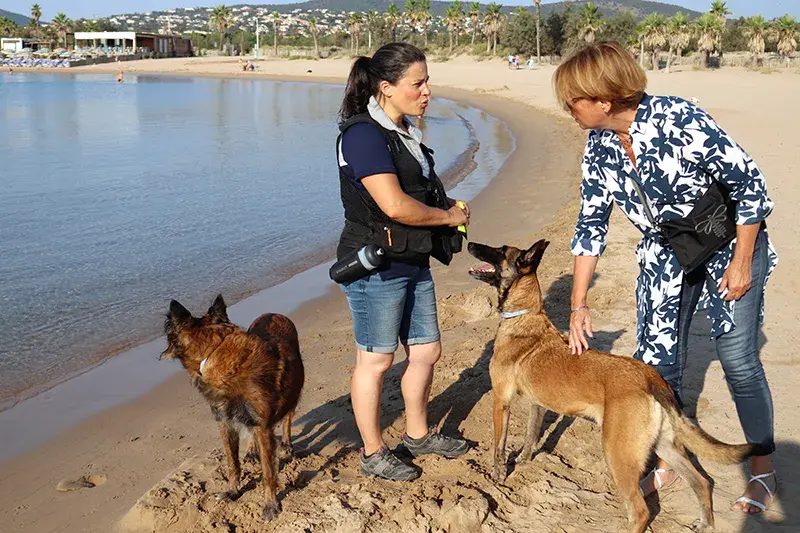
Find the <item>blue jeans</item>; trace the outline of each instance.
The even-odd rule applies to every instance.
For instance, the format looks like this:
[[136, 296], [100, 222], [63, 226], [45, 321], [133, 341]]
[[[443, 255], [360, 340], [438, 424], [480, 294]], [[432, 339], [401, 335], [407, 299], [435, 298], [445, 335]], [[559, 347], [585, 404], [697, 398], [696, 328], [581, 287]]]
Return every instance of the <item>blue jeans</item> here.
[[[717, 354], [731, 390], [741, 425], [748, 443], [761, 445], [770, 453], [774, 450], [773, 407], [771, 394], [760, 358], [758, 344], [760, 312], [763, 298], [764, 284], [768, 268], [768, 244], [766, 234], [762, 228], [757, 237], [753, 255], [751, 287], [744, 296], [735, 302], [733, 319], [736, 325], [735, 329], [716, 338]], [[671, 365], [653, 365], [682, 402], [682, 388], [691, 321], [706, 282], [705, 276], [698, 279], [688, 279], [684, 277], [678, 323], [677, 361]], [[709, 290], [717, 290], [715, 286], [709, 286]]]
[[398, 347], [398, 339], [405, 345], [426, 344], [440, 340], [434, 284], [429, 267], [423, 267], [396, 263], [386, 272], [375, 272], [363, 278], [341, 285], [347, 297], [351, 311], [357, 347], [363, 351], [378, 353], [394, 353]]

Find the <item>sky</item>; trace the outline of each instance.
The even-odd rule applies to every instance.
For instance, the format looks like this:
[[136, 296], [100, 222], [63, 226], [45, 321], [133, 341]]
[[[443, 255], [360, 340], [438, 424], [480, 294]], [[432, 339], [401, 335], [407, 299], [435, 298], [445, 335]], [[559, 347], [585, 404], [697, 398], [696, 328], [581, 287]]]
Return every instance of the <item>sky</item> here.
[[[50, 20], [59, 11], [64, 11], [71, 19], [103, 17], [114, 14], [168, 9], [178, 7], [211, 6], [218, 4], [221, 0], [147, 0], [63, 0], [37, 0], [43, 11], [42, 20]], [[733, 12], [735, 17], [760, 14], [769, 19], [788, 13], [800, 19], [800, 0], [763, 0], [756, 2], [752, 0], [727, 0], [727, 7]], [[34, 2], [30, 0], [0, 0], [0, 8], [10, 11], [29, 16], [31, 6]], [[663, 3], [670, 3], [698, 11], [706, 11], [712, 0], [662, 0]], [[497, 0], [505, 5], [531, 5], [528, 0]], [[281, 4], [296, 3], [288, 0], [257, 0], [252, 3], [272, 3]], [[246, 0], [228, 0], [227, 5], [245, 3]], [[404, 0], [397, 0], [398, 5], [404, 4]], [[544, 4], [553, 3], [549, 0], [543, 0]], [[483, 0], [484, 4], [490, 0]]]

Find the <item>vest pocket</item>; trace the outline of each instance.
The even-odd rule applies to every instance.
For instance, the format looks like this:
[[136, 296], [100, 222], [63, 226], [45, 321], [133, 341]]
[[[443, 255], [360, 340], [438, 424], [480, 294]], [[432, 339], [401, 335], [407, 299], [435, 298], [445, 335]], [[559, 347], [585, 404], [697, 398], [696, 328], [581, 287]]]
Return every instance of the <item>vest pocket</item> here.
[[393, 254], [401, 254], [407, 251], [423, 254], [430, 252], [432, 247], [431, 231], [421, 228], [408, 228], [395, 224], [380, 224], [379, 230], [375, 232], [375, 243]]

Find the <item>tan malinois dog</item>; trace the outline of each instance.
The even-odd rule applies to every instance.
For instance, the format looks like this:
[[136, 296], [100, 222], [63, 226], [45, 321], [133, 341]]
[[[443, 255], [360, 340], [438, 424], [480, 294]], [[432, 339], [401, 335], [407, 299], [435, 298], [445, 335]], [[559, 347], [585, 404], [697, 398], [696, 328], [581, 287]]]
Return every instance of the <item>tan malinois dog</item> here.
[[505, 449], [511, 401], [518, 393], [532, 399], [532, 408], [525, 443], [518, 460], [529, 460], [540, 431], [544, 413], [548, 409], [563, 415], [584, 417], [601, 425], [605, 457], [613, 479], [627, 506], [630, 532], [643, 533], [651, 518], [638, 484], [653, 450], [689, 483], [700, 503], [701, 517], [695, 529], [702, 532], [712, 530], [714, 524], [710, 484], [688, 459], [687, 449], [699, 456], [723, 463], [739, 463], [759, 450], [753, 445], [728, 445], [713, 438], [683, 415], [671, 389], [653, 368], [637, 360], [591, 350], [577, 356], [570, 352], [567, 338], [558, 331], [545, 314], [536, 269], [549, 242], [541, 239], [525, 251], [508, 245], [497, 248], [475, 243], [468, 244], [469, 253], [487, 264], [470, 270], [471, 276], [498, 288], [498, 308], [503, 318], [496, 334], [490, 372], [493, 394], [494, 461], [493, 479], [504, 480], [506, 473]]

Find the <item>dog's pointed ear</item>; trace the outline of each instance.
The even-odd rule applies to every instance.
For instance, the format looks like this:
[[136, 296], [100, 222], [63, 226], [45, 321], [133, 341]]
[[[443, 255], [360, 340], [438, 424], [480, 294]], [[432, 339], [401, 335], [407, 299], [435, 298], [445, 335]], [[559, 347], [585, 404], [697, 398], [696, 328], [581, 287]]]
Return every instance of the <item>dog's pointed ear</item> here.
[[213, 303], [209, 309], [207, 314], [211, 317], [217, 321], [222, 322], [228, 322], [229, 320], [227, 313], [227, 307], [223, 298], [220, 293], [215, 299]]
[[549, 244], [549, 241], [542, 239], [535, 243], [527, 250], [520, 255], [517, 260], [517, 265], [521, 271], [534, 272], [536, 271], [544, 253]]
[[188, 320], [192, 318], [191, 313], [181, 304], [175, 300], [171, 300], [169, 310], [169, 317], [176, 322], [182, 322]]

